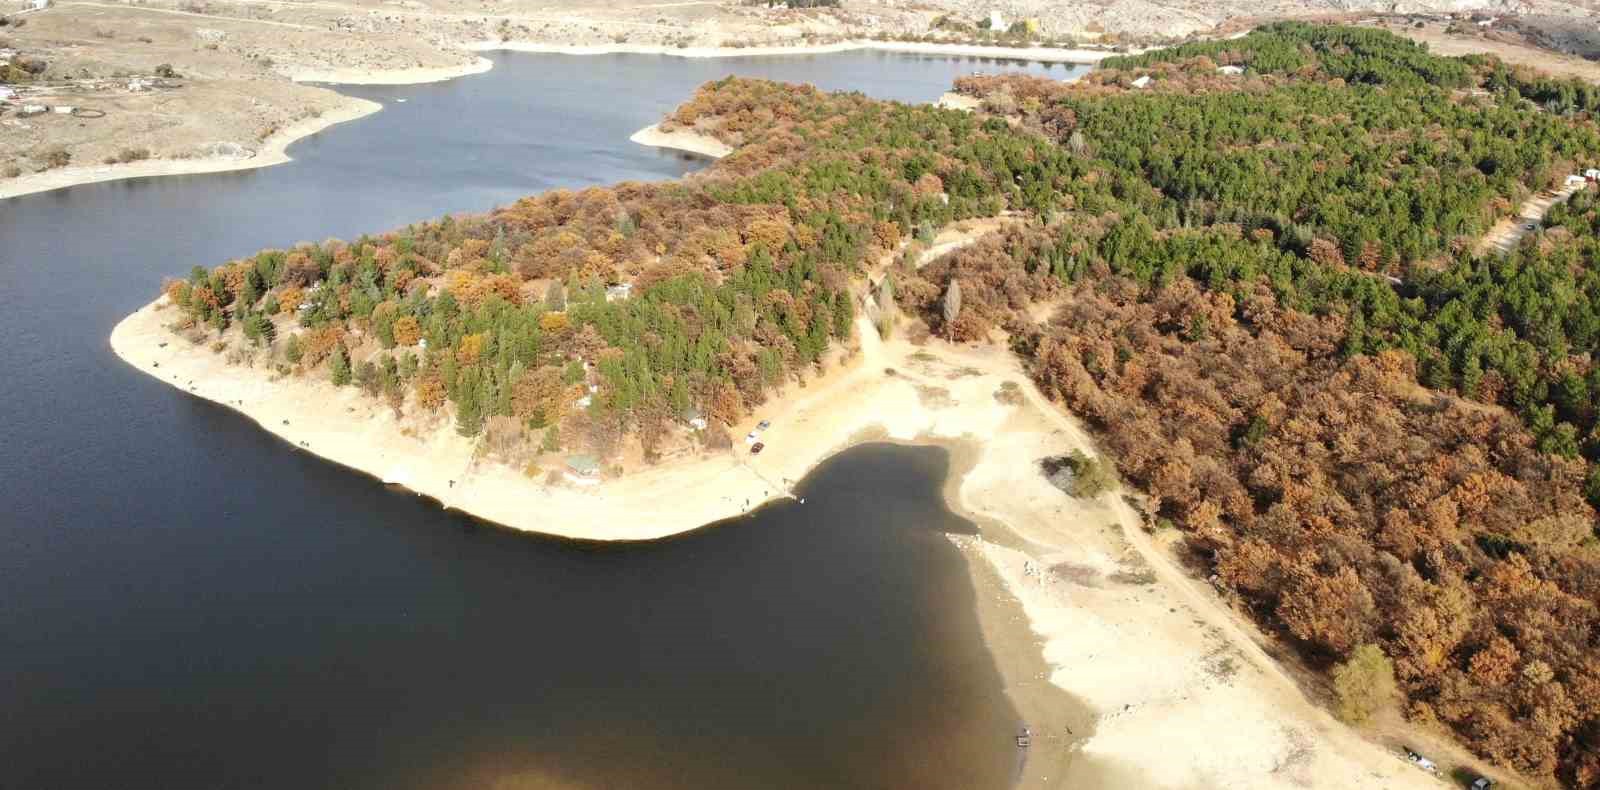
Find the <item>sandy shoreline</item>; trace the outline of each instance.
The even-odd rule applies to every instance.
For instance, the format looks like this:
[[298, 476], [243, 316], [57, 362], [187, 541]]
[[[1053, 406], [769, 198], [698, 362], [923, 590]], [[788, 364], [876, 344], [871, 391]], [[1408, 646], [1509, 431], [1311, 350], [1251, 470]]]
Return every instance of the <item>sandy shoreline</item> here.
[[474, 463], [475, 442], [456, 435], [448, 419], [421, 437], [406, 437], [384, 407], [351, 388], [340, 389], [316, 378], [277, 378], [265, 370], [230, 366], [206, 348], [194, 347], [164, 327], [178, 312], [164, 309], [164, 296], [120, 322], [109, 339], [114, 352], [134, 367], [193, 394], [240, 411], [272, 433], [319, 456], [436, 499], [443, 504], [513, 528], [570, 538], [604, 541], [656, 539], [690, 531], [751, 511], [765, 501], [786, 495], [787, 487], [829, 456], [864, 436], [919, 437], [933, 420], [918, 404], [916, 389], [898, 381], [883, 382], [883, 354], [869, 325], [862, 319], [863, 348], [846, 367], [791, 393], [784, 406], [759, 415], [776, 423], [764, 435], [769, 451], [753, 458], [740, 441], [734, 449], [644, 470], [593, 486], [548, 485], [497, 463]]
[[493, 68], [493, 62], [487, 58], [479, 56], [469, 63], [458, 66], [442, 67], [418, 67], [402, 69], [361, 69], [351, 68], [329, 69], [294, 69], [284, 73], [292, 80], [298, 82], [369, 85], [397, 85], [420, 84], [445, 81], [488, 71]]
[[782, 45], [739, 47], [676, 47], [657, 45], [614, 44], [592, 45], [564, 45], [535, 42], [487, 41], [467, 44], [464, 48], [470, 51], [490, 51], [495, 50], [574, 55], [643, 54], [694, 58], [753, 57], [826, 54], [862, 50], [869, 50], [911, 54], [940, 55], [1060, 63], [1093, 64], [1121, 53], [1098, 50], [1045, 47], [1021, 47], [881, 41], [866, 39], [811, 45]]
[[[1025, 787], [1118, 787], [1343, 788], [1359, 775], [1363, 786], [1436, 789], [1437, 781], [1340, 723], [1306, 697], [1270, 656], [1255, 643], [1256, 631], [1177, 565], [1163, 539], [1148, 537], [1118, 492], [1090, 502], [1071, 498], [1052, 486], [1038, 470], [1038, 460], [1077, 449], [1095, 452], [1085, 431], [1029, 383], [1015, 358], [1001, 347], [956, 348], [935, 343], [932, 355], [912, 371], [935, 381], [982, 371], [985, 376], [1021, 382], [1022, 403], [983, 433], [976, 460], [947, 494], [951, 507], [981, 525], [978, 537], [950, 536], [969, 560], [976, 590], [1008, 598], [1024, 614], [1048, 669], [1047, 681], [1093, 713], [1092, 732], [1060, 733], [1034, 729], [1045, 749], [1032, 752]], [[1047, 727], [1051, 717], [1039, 713], [1036, 688], [1012, 696], [1031, 720]], [[995, 644], [1008, 639], [1003, 624], [985, 623], [986, 639]], [[962, 404], [984, 390], [951, 387]], [[986, 588], [982, 579], [992, 572], [1002, 584]]]
[[253, 156], [241, 158], [214, 158], [148, 160], [124, 164], [69, 167], [59, 168], [0, 181], [0, 200], [82, 184], [159, 176], [224, 172], [266, 167], [292, 161], [285, 151], [291, 144], [337, 124], [365, 117], [382, 109], [382, 104], [352, 97], [342, 106], [313, 118], [308, 118], [279, 130], [265, 140]]

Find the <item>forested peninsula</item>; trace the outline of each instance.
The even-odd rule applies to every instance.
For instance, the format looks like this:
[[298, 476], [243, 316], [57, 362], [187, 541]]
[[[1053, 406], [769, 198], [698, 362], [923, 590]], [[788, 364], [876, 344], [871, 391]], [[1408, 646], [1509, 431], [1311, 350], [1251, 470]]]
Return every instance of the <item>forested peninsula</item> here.
[[[856, 354], [870, 332], [932, 343], [1009, 344], [1044, 391], [1086, 422], [1142, 503], [1149, 531], [1179, 530], [1186, 562], [1334, 687], [1341, 716], [1356, 723], [1388, 707], [1391, 684], [1409, 721], [1448, 728], [1475, 752], [1540, 784], [1600, 784], [1600, 423], [1595, 345], [1600, 342], [1600, 202], [1592, 186], [1556, 208], [1507, 255], [1478, 253], [1480, 238], [1530, 197], [1600, 164], [1600, 89], [1508, 67], [1490, 57], [1443, 58], [1383, 31], [1281, 22], [1239, 38], [1116, 58], [1075, 84], [1025, 77], [966, 77], [955, 87], [982, 104], [975, 114], [738, 78], [707, 84], [661, 125], [725, 142], [734, 153], [684, 181], [549, 192], [479, 216], [447, 218], [376, 236], [271, 250], [170, 282], [158, 303], [183, 354], [227, 356], [240, 369], [358, 388], [407, 424], [446, 420], [490, 459], [555, 486], [562, 453], [596, 458], [604, 476], [670, 459], [682, 446], [725, 452], [735, 427]], [[949, 222], [991, 218], [1000, 229], [929, 262], [921, 252]]]

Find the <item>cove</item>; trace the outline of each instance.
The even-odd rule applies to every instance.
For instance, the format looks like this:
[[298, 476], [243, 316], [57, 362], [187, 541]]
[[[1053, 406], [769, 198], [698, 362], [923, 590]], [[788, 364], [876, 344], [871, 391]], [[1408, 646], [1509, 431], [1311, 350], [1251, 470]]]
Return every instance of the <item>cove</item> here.
[[548, 188], [681, 176], [700, 162], [632, 145], [626, 137], [687, 97], [696, 84], [734, 72], [910, 100], [932, 100], [963, 72], [1030, 66], [860, 52], [829, 55], [704, 61], [648, 56], [497, 55], [493, 72], [435, 85], [346, 89], [387, 106], [383, 112], [307, 139], [289, 149], [296, 162], [264, 170], [87, 185], [0, 202], [0, 541], [0, 785], [26, 787], [991, 787], [1010, 780], [1015, 720], [977, 630], [964, 562], [940, 533], [970, 528], [945, 510], [938, 492], [948, 463], [940, 450], [868, 445], [832, 459], [803, 484], [807, 504], [782, 503], [733, 524], [657, 544], [601, 547], [545, 540], [477, 524], [294, 450], [228, 410], [197, 400], [121, 365], [104, 345], [111, 325], [153, 295], [161, 279], [270, 246], [385, 229], [452, 211], [478, 211]]

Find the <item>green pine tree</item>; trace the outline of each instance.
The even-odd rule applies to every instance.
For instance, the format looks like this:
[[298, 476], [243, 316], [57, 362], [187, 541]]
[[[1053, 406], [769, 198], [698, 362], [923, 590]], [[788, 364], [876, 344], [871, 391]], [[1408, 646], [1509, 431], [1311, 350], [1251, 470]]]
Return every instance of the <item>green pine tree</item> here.
[[330, 360], [330, 377], [333, 384], [340, 387], [348, 385], [353, 377], [348, 353], [342, 344], [335, 348]]
[[457, 411], [456, 418], [456, 429], [458, 434], [465, 437], [473, 437], [479, 435], [482, 431], [485, 419], [483, 396], [483, 389], [480, 382], [468, 380], [464, 375], [456, 402]]

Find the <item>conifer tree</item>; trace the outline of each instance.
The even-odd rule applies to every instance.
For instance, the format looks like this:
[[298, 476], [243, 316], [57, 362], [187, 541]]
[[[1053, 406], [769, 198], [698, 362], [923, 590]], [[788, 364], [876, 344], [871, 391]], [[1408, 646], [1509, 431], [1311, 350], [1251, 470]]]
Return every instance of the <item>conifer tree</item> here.
[[341, 343], [333, 351], [330, 362], [330, 379], [335, 386], [346, 386], [351, 382], [352, 374], [348, 352]]

